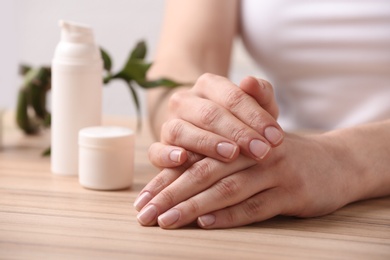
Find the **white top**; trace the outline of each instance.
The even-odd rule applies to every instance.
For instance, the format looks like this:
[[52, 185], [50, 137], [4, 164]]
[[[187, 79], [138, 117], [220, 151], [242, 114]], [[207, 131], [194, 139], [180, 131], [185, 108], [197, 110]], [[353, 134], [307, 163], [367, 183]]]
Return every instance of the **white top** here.
[[242, 0], [242, 34], [244, 43], [250, 53], [267, 74], [268, 79], [275, 88], [280, 111], [279, 123], [286, 130], [292, 130], [308, 128], [325, 130], [346, 127], [366, 122], [376, 121], [390, 118], [390, 0], [332, 0], [317, 0], [313, 1], [303, 0]]

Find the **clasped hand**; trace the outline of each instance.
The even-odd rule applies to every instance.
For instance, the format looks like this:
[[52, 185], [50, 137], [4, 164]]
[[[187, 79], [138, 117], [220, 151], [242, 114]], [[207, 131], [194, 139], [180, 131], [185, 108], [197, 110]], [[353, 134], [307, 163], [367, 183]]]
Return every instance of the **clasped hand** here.
[[202, 75], [191, 89], [175, 93], [170, 100], [169, 109], [169, 119], [163, 126], [161, 132], [161, 141], [153, 144], [149, 150], [149, 157], [152, 163], [161, 169], [160, 173], [144, 187], [134, 204], [139, 213], [137, 217], [140, 224], [148, 226], [157, 224], [163, 228], [177, 228], [196, 221], [201, 228], [224, 228], [244, 225], [264, 220], [280, 214], [304, 217], [317, 216], [329, 213], [341, 207], [350, 201], [352, 189], [345, 189], [348, 173], [344, 165], [326, 164], [327, 160], [335, 161], [334, 157], [341, 156], [331, 136], [321, 135], [301, 136], [284, 133], [276, 121], [278, 108], [274, 98], [272, 86], [268, 82], [250, 77], [245, 78], [238, 87], [225, 78], [210, 74]]

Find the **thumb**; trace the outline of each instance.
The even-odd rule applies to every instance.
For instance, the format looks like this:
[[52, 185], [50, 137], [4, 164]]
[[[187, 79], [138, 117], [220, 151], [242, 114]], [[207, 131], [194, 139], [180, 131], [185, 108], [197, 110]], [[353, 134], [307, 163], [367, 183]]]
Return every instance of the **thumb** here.
[[239, 86], [244, 92], [253, 97], [262, 108], [270, 114], [276, 120], [279, 113], [279, 109], [276, 102], [272, 85], [267, 81], [262, 79], [258, 79], [254, 77], [248, 76], [243, 79], [240, 83]]

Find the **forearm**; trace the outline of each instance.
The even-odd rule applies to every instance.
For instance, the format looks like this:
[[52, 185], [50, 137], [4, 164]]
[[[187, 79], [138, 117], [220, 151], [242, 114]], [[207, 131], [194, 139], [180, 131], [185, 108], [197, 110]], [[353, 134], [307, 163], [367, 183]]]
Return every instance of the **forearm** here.
[[[345, 187], [351, 197], [351, 201], [359, 200], [383, 196], [390, 195], [390, 120], [380, 122], [367, 124], [363, 125], [330, 132], [324, 135], [330, 137], [331, 142], [338, 152], [335, 160], [339, 160], [343, 166], [343, 170], [347, 171], [351, 173], [349, 183], [351, 184]], [[341, 165], [336, 163], [334, 165]]]
[[[154, 61], [153, 65], [148, 73], [148, 78], [168, 77], [180, 82], [187, 83], [193, 83], [203, 73], [208, 72], [224, 76], [228, 74], [231, 50], [235, 34], [237, 30], [238, 12], [238, 1], [234, 0], [195, 0], [191, 1], [172, 0], [167, 1], [160, 41]], [[167, 117], [167, 101], [171, 94], [177, 91], [176, 89], [167, 94], [168, 89], [159, 88], [148, 91], [148, 107], [151, 120], [152, 129], [155, 134], [160, 132], [161, 125]]]

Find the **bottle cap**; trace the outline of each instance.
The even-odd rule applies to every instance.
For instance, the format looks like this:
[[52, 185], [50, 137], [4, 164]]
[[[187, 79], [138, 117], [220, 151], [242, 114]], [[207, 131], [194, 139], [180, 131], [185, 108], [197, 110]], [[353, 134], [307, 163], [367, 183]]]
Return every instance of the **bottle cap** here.
[[94, 40], [92, 28], [87, 25], [70, 21], [59, 20], [59, 26], [62, 28], [61, 33], [61, 40], [64, 41], [71, 42], [94, 43]]
[[60, 20], [59, 25], [61, 28], [61, 39], [56, 48], [52, 64], [53, 71], [64, 71], [76, 73], [85, 73], [88, 71], [94, 71], [97, 73], [103, 69], [103, 62], [99, 48], [95, 42], [92, 28], [84, 24], [73, 22]]
[[79, 181], [81, 185], [87, 188], [101, 190], [115, 190], [124, 189], [130, 187], [133, 181], [134, 159], [134, 132], [130, 129], [122, 127], [111, 126], [84, 127], [79, 133]]

